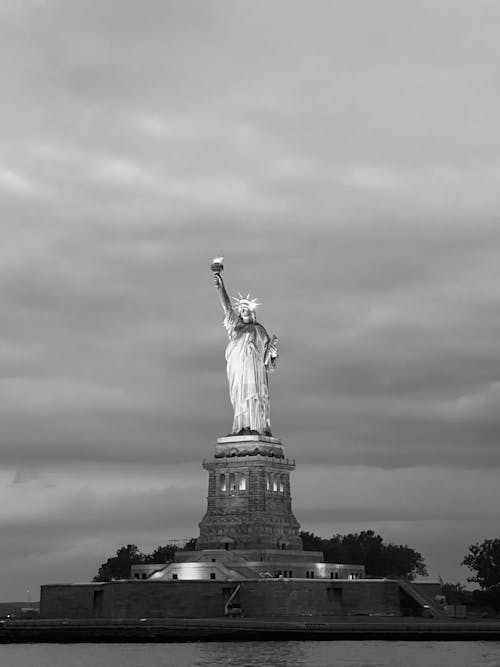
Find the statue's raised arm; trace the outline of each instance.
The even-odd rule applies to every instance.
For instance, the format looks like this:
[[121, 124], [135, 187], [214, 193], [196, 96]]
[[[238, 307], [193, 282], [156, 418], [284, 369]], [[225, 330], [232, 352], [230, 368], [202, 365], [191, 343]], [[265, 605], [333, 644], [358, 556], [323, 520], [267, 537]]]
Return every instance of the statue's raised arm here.
[[229, 337], [229, 343], [226, 349], [227, 372], [230, 397], [234, 410], [232, 434], [236, 435], [253, 434], [271, 435], [268, 381], [268, 371], [274, 370], [277, 365], [278, 355], [277, 336], [270, 337], [265, 329], [256, 319], [257, 300], [240, 296], [235, 298], [233, 307], [221, 276], [223, 257], [213, 259], [212, 268], [214, 275], [214, 281], [219, 293], [219, 298], [225, 315], [224, 324]]
[[214, 273], [214, 281], [219, 293], [219, 298], [223, 309], [226, 316], [228, 316], [232, 309], [229, 296], [228, 295], [222, 278], [219, 273]]

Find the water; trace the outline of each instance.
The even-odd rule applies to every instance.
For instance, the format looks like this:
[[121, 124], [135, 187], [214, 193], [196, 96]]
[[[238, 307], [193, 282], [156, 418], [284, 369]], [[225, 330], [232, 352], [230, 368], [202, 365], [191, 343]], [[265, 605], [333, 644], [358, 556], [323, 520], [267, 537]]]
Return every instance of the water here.
[[277, 667], [500, 667], [500, 642], [441, 642], [355, 641], [292, 642], [220, 642], [144, 644], [42, 644], [0, 645], [0, 667]]

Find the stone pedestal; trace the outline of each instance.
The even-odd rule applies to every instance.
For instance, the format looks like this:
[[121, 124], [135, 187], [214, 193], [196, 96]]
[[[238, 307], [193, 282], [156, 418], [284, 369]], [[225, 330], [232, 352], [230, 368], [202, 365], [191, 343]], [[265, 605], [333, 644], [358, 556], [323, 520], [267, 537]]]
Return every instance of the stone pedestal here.
[[215, 549], [248, 550], [261, 549], [302, 550], [302, 542], [299, 536], [300, 526], [292, 512], [290, 489], [290, 472], [295, 469], [295, 462], [285, 458], [281, 442], [276, 438], [258, 435], [220, 437], [216, 442], [214, 460], [204, 461], [203, 466], [209, 473], [209, 481], [207, 511], [199, 525], [200, 535], [196, 546], [196, 550]]

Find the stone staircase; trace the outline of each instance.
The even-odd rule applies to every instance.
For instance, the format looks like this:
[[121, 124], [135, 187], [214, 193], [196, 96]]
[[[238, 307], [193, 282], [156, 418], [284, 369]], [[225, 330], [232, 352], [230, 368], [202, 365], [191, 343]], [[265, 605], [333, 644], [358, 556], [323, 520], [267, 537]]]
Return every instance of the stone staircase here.
[[432, 617], [439, 618], [447, 617], [448, 616], [445, 609], [429, 596], [424, 595], [408, 582], [401, 580], [399, 582], [400, 589], [404, 591], [408, 595], [424, 610], [426, 610]]

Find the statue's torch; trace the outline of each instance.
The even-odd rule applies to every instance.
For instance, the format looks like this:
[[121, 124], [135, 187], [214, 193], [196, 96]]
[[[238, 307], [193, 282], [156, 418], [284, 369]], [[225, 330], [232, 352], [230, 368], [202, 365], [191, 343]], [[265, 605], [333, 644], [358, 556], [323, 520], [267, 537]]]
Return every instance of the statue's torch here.
[[218, 256], [220, 257], [216, 257], [212, 260], [211, 269], [214, 273], [215, 274], [220, 275], [224, 268], [222, 262], [224, 258], [223, 256]]

